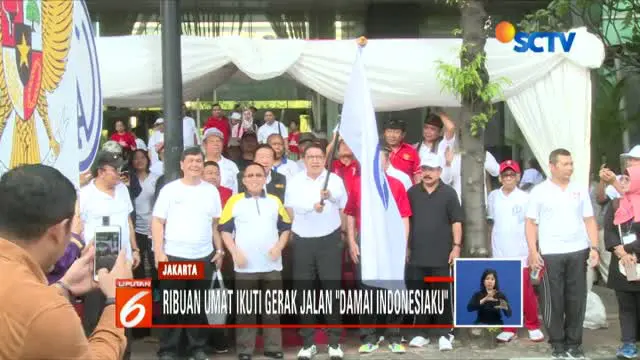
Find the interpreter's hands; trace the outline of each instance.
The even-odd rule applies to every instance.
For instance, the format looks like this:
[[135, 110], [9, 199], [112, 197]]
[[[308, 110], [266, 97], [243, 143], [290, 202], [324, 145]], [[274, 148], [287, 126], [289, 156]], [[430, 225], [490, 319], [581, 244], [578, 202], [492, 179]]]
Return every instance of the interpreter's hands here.
[[598, 265], [599, 261], [599, 253], [595, 249], [591, 249], [589, 253], [588, 265], [593, 268]]
[[282, 249], [277, 244], [270, 249], [268, 253], [271, 260], [274, 261], [278, 260], [281, 256], [282, 252]]
[[543, 261], [540, 255], [537, 251], [533, 252], [530, 252], [528, 257], [529, 267], [532, 270], [539, 270], [541, 269], [543, 265]]
[[93, 271], [95, 251], [95, 247], [94, 243], [92, 243], [84, 249], [81, 255], [70, 267], [60, 281], [66, 286], [73, 296], [78, 296], [83, 295], [96, 288], [97, 284], [93, 281]]
[[224, 253], [218, 252], [216, 251], [215, 255], [212, 257], [211, 262], [212, 263], [215, 265], [218, 270], [222, 269], [223, 261], [224, 257]]
[[349, 245], [349, 255], [354, 264], [358, 264], [359, 262], [360, 250], [358, 245], [354, 242], [350, 242]]
[[155, 266], [157, 270], [159, 267], [159, 263], [168, 261], [168, 257], [167, 256], [163, 251], [159, 251], [154, 253]]
[[487, 290], [487, 294], [485, 297], [480, 300], [480, 304], [483, 304], [488, 301], [496, 301], [495, 297], [496, 291], [494, 290]]
[[127, 260], [126, 250], [121, 250], [111, 271], [104, 268], [98, 270], [98, 284], [105, 297], [114, 299], [116, 290], [116, 279], [129, 279], [133, 277], [132, 270], [132, 264]]
[[314, 203], [314, 210], [319, 213], [322, 213], [324, 208], [324, 205], [320, 203], [316, 203], [315, 205]]
[[449, 265], [451, 265], [453, 264], [455, 259], [460, 257], [460, 247], [455, 245], [449, 255], [449, 259], [448, 261]]
[[244, 254], [240, 250], [236, 250], [232, 257], [233, 257], [233, 261], [235, 265], [239, 268], [245, 268], [247, 264], [247, 260]]
[[508, 310], [508, 304], [505, 300], [501, 299], [500, 301], [499, 299], [499, 306], [498, 304], [495, 308], [497, 309]]
[[135, 269], [141, 264], [141, 259], [139, 251], [134, 251], [136, 252], [132, 252], [132, 268]]
[[321, 190], [321, 199], [323, 200], [327, 200], [331, 198], [331, 192], [328, 190]]

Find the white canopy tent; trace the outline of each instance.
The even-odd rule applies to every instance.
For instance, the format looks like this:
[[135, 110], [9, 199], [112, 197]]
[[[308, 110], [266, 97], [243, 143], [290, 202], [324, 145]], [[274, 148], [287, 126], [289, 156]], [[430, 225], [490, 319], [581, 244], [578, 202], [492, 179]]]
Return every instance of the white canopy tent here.
[[[504, 88], [505, 99], [534, 154], [541, 164], [546, 164], [548, 155], [555, 148], [564, 147], [574, 154], [576, 180], [587, 187], [589, 174], [591, 94], [590, 70], [600, 67], [604, 59], [604, 46], [596, 36], [587, 32], [585, 28], [578, 28], [571, 52], [517, 54], [511, 45], [489, 39], [486, 46], [488, 68], [491, 79], [505, 78], [511, 83]], [[221, 84], [239, 71], [254, 80], [260, 81], [287, 74], [332, 101], [341, 103], [358, 46], [354, 40], [269, 40], [234, 37], [204, 38], [182, 36], [182, 68], [184, 100], [191, 100]], [[460, 39], [390, 39], [386, 40], [370, 40], [363, 54], [374, 105], [377, 111], [393, 111], [429, 106], [459, 107], [460, 101], [456, 97], [443, 91], [437, 77], [438, 61], [459, 65], [458, 53], [461, 43]], [[104, 104], [123, 107], [157, 106], [162, 104], [162, 79], [161, 40], [159, 36], [126, 36], [122, 37], [103, 37], [96, 40], [102, 83]]]

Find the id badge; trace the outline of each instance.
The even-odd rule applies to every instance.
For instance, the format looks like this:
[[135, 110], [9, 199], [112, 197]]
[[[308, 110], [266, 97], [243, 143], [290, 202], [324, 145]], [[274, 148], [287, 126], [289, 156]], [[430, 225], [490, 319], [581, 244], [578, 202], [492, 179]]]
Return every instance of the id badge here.
[[636, 241], [637, 237], [635, 233], [631, 232], [629, 233], [623, 234], [622, 239], [622, 243], [625, 245], [627, 245]]

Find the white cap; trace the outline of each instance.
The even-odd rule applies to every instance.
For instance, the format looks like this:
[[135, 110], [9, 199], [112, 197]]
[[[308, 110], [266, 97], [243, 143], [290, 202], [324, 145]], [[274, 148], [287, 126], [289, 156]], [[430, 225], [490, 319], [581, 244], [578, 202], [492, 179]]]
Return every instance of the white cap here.
[[442, 168], [442, 160], [441, 156], [438, 155], [433, 153], [427, 153], [427, 155], [422, 158], [421, 159], [420, 165], [421, 167], [434, 168]]
[[233, 112], [230, 117], [231, 120], [240, 120], [242, 119], [242, 115], [241, 114], [237, 112]]
[[209, 128], [204, 132], [203, 139], [204, 140], [211, 136], [216, 136], [223, 140], [224, 140], [224, 134], [218, 129], [214, 127], [210, 128]]
[[154, 122], [154, 126], [160, 125], [164, 123], [164, 119], [163, 118], [159, 118]]
[[629, 158], [636, 158], [640, 159], [640, 145], [637, 145], [633, 147], [629, 152], [621, 154], [622, 157]]

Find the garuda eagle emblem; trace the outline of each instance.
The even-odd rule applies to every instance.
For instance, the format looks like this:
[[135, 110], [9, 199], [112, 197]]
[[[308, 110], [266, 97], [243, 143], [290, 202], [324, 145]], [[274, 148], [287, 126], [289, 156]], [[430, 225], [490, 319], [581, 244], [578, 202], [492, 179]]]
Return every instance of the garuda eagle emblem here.
[[48, 113], [48, 95], [55, 91], [65, 73], [73, 28], [73, 1], [67, 0], [1, 0], [0, 14], [1, 22], [0, 41], [2, 45], [2, 53], [0, 57], [0, 141], [3, 141], [3, 133], [11, 116], [15, 112], [10, 168], [25, 164], [41, 163], [41, 156], [36, 124], [36, 112], [42, 121], [48, 138], [48, 147], [56, 157], [60, 150], [60, 145], [55, 139]]

